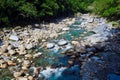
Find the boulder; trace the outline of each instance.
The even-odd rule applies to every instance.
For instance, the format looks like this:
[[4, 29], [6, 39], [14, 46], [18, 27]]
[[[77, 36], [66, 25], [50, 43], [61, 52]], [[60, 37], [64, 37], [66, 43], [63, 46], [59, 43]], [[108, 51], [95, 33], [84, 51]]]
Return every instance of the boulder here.
[[47, 43], [46, 47], [49, 49], [54, 48], [55, 44], [53, 43]]
[[60, 40], [58, 43], [59, 46], [62, 46], [67, 44], [69, 43], [65, 40]]
[[28, 80], [28, 78], [26, 77], [17, 77], [16, 80]]
[[19, 40], [18, 36], [14, 35], [10, 35], [9, 39], [11, 40], [18, 41]]
[[89, 18], [87, 21], [87, 22], [92, 23], [94, 20], [94, 18]]

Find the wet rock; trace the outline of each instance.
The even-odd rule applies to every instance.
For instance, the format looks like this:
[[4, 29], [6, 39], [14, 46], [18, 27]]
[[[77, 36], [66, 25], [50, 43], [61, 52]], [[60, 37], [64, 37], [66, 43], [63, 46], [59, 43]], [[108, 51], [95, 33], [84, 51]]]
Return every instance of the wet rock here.
[[55, 45], [54, 43], [47, 43], [46, 47], [49, 49], [53, 48]]
[[65, 40], [60, 40], [58, 43], [58, 45], [62, 46], [67, 44], [68, 42]]
[[38, 75], [39, 71], [38, 73], [38, 68], [34, 67], [30, 67], [28, 71], [30, 75], [34, 76], [33, 77], [37, 75]]
[[18, 41], [19, 40], [18, 36], [14, 35], [10, 35], [9, 39], [11, 40]]

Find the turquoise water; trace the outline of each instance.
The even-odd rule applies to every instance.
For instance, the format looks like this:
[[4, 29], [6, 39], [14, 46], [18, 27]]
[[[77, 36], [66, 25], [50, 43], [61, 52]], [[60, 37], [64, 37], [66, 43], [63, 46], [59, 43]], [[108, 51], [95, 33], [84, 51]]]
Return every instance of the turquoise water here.
[[[43, 67], [50, 66], [58, 67], [65, 66], [63, 67], [68, 66], [69, 66], [68, 61], [70, 60], [70, 56], [69, 56], [62, 54], [61, 53], [65, 51], [65, 49], [61, 49], [57, 51], [53, 49], [54, 50], [50, 49], [46, 49], [39, 47], [38, 50], [44, 54], [40, 57], [41, 58], [35, 60], [36, 64], [39, 66], [45, 66]], [[51, 41], [49, 42], [58, 43], [56, 42], [62, 39], [67, 40], [69, 43], [71, 40], [75, 40], [75, 39], [80, 37], [81, 35], [88, 36], [93, 34], [93, 32], [88, 32], [84, 29], [82, 29], [78, 26], [82, 23], [78, 21], [76, 22], [72, 25], [67, 27], [70, 27], [70, 30], [65, 32], [64, 34], [59, 35], [56, 39], [52, 40], [48, 40], [48, 42]], [[79, 74], [80, 70], [80, 66], [79, 65], [75, 65], [79, 63], [75, 62], [74, 66], [73, 66], [70, 68], [68, 68], [61, 73], [62, 74], [58, 76], [57, 73], [52, 74], [48, 80], [81, 80], [80, 77], [80, 72]], [[84, 32], [87, 32], [85, 35]]]

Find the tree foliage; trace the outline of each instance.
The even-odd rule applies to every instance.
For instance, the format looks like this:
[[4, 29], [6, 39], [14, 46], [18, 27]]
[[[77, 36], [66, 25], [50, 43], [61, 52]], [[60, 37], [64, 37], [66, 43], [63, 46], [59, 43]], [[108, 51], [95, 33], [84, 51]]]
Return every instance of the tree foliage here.
[[78, 11], [83, 12], [89, 11], [88, 7], [91, 6], [93, 7], [92, 11], [100, 15], [107, 17], [113, 17], [111, 16], [118, 17], [120, 14], [120, 0], [0, 0], [0, 27], [1, 25], [12, 24], [18, 22], [18, 23], [22, 21], [25, 22], [32, 20], [41, 20], [50, 19], [59, 15], [64, 16], [78, 12]]

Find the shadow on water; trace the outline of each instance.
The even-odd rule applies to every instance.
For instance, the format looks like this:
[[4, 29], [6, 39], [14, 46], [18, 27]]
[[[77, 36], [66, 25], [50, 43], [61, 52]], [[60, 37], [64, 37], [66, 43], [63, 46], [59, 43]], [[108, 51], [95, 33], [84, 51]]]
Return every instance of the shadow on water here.
[[[82, 80], [92, 80], [90, 79], [95, 80], [120, 80], [120, 28], [115, 28], [117, 29], [111, 29], [111, 31], [109, 32], [111, 32], [113, 36], [111, 37], [109, 37], [109, 39], [103, 42], [95, 44], [95, 45], [89, 47], [94, 48], [96, 48], [97, 51], [93, 52], [96, 54], [89, 57], [91, 60], [86, 61], [86, 63], [81, 70], [81, 72]], [[104, 47], [103, 45], [104, 43]]]

